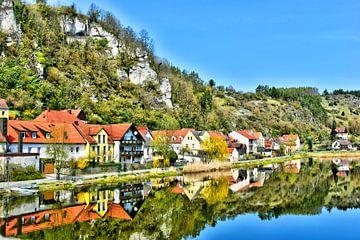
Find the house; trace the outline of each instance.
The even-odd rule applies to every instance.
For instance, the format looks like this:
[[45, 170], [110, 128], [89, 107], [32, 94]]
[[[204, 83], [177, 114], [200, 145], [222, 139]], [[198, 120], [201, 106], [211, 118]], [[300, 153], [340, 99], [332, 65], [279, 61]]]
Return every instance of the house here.
[[72, 123], [61, 123], [53, 124], [42, 122], [19, 120], [9, 120], [8, 127], [8, 133], [7, 137], [8, 143], [8, 151], [12, 153], [38, 153], [40, 158], [50, 158], [47, 152], [47, 148], [50, 144], [54, 144], [59, 142], [63, 143], [65, 148], [70, 153], [68, 158], [75, 157], [73, 158], [86, 157], [86, 139], [80, 134]]
[[246, 154], [255, 154], [257, 153], [258, 143], [258, 139], [252, 134], [248, 132], [250, 131], [233, 131], [228, 135], [233, 139], [234, 139], [238, 142], [246, 145]]
[[102, 125], [109, 133], [114, 142], [114, 153], [115, 157], [114, 158], [115, 162], [119, 162], [123, 164], [142, 163], [143, 161], [145, 140], [135, 125], [130, 123], [126, 123], [122, 124], [116, 124]]
[[[299, 136], [296, 134], [287, 134], [280, 137], [279, 137], [275, 140], [279, 145], [280, 146], [281, 144], [285, 145], [286, 149], [286, 153], [291, 153], [295, 152], [301, 148], [301, 144]], [[280, 147], [279, 148], [280, 150]]]
[[239, 161], [239, 153], [237, 149], [235, 148], [227, 148], [228, 154], [229, 154], [229, 158], [228, 158], [230, 162], [235, 162]]
[[337, 150], [350, 150], [352, 149], [352, 145], [350, 141], [348, 140], [339, 139], [339, 140], [334, 141], [332, 144], [332, 149]]
[[40, 122], [57, 123], [72, 123], [77, 121], [81, 121], [85, 123], [86, 117], [85, 113], [80, 109], [70, 110], [48, 110], [50, 109], [43, 111], [40, 115], [35, 118], [34, 121]]
[[349, 135], [348, 130], [344, 127], [339, 127], [335, 129], [336, 135], [335, 134], [336, 139], [347, 140], [349, 139]]
[[145, 140], [144, 145], [144, 150], [143, 161], [141, 162], [145, 163], [149, 161], [152, 161], [153, 157], [153, 149], [151, 148], [151, 144], [154, 139], [152, 134], [150, 130], [146, 127], [144, 126], [140, 126], [142, 127], [138, 127], [138, 129], [140, 133], [144, 139]]
[[180, 153], [182, 142], [185, 138], [189, 131], [193, 131], [195, 129], [187, 128], [183, 128], [185, 129], [177, 130], [168, 130], [152, 131], [151, 133], [153, 137], [154, 140], [159, 137], [160, 138], [166, 138], [169, 142], [170, 145], [176, 153], [178, 156]]

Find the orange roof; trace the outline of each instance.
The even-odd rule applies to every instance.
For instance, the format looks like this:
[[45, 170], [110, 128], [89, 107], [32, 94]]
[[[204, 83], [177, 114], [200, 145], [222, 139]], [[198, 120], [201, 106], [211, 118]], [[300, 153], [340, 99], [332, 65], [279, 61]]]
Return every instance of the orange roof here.
[[217, 137], [223, 139], [225, 141], [227, 138], [227, 136], [221, 132], [215, 131], [208, 131], [208, 132], [211, 138], [212, 137]]
[[88, 124], [80, 123], [80, 122], [77, 124], [75, 124], [76, 128], [79, 129], [80, 134], [90, 143], [97, 143], [97, 141], [92, 137], [98, 134], [103, 128], [108, 135], [108, 143], [113, 143], [113, 140], [108, 132], [105, 128], [104, 125]]
[[[23, 140], [24, 143], [50, 143], [51, 139], [46, 139], [46, 133], [50, 133], [54, 137], [60, 141], [65, 143], [72, 144], [87, 144], [84, 138], [72, 123], [50, 123], [33, 121], [15, 120], [9, 120], [8, 125], [8, 134], [7, 138], [10, 143], [14, 143], [19, 142], [19, 132], [25, 132], [25, 137]], [[32, 138], [31, 132], [36, 132], [36, 138]]]
[[171, 190], [172, 193], [183, 194], [184, 194], [184, 191], [182, 187], [181, 186], [180, 182], [178, 182], [176, 186]]
[[166, 136], [169, 138], [169, 142], [173, 144], [177, 144], [181, 143], [182, 140], [180, 138], [181, 136], [183, 140], [189, 131], [193, 131], [195, 129], [187, 128], [183, 128], [185, 129], [177, 130], [167, 130], [153, 131], [151, 132], [155, 139], [157, 137], [162, 137]]
[[76, 115], [75, 115], [66, 110], [59, 111], [53, 110], [46, 110], [33, 120], [41, 122], [58, 123], [65, 123], [63, 122], [69, 123], [73, 123], [76, 121], [82, 121], [76, 117], [78, 116]]
[[347, 129], [344, 127], [339, 127], [335, 129], [336, 133], [347, 133]]
[[250, 140], [257, 140], [257, 138], [253, 135], [248, 132], [249, 131], [243, 130], [245, 131], [235, 131], [238, 133], [242, 135]]
[[286, 141], [294, 141], [298, 138], [299, 138], [297, 134], [290, 134], [286, 135], [283, 135], [282, 138]]
[[104, 128], [109, 134], [113, 140], [117, 141], [121, 140], [132, 125], [131, 123], [125, 123], [121, 124], [116, 124], [102, 125]]
[[6, 100], [2, 99], [0, 99], [0, 109], [7, 110], [8, 110], [8, 106], [7, 105]]
[[108, 217], [112, 218], [116, 218], [128, 220], [132, 220], [131, 216], [127, 213], [121, 205], [112, 203], [108, 203], [108, 210], [104, 217], [106, 218]]
[[143, 134], [145, 136], [147, 132], [151, 131], [147, 128], [149, 127], [143, 126], [138, 126], [137, 128], [141, 134]]
[[235, 148], [227, 148], [228, 153], [231, 154], [233, 153], [234, 149]]

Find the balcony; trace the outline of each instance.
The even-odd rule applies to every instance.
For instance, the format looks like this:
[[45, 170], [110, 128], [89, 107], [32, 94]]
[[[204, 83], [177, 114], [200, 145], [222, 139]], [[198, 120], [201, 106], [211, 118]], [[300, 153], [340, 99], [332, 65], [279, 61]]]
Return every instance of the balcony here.
[[123, 140], [119, 143], [122, 145], [142, 145], [143, 143], [143, 141], [139, 140]]
[[121, 151], [121, 156], [141, 156], [145, 153], [143, 151]]

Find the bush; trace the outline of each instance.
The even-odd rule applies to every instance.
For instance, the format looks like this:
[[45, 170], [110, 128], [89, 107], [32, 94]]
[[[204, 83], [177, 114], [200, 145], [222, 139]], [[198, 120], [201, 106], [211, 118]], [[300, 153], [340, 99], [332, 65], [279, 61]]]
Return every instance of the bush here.
[[159, 159], [155, 158], [153, 160], [153, 167], [155, 168], [159, 168], [160, 167], [160, 163]]
[[27, 180], [40, 179], [44, 178], [41, 173], [31, 166], [25, 167], [25, 168], [20, 166], [14, 165], [10, 167], [11, 181], [23, 181]]

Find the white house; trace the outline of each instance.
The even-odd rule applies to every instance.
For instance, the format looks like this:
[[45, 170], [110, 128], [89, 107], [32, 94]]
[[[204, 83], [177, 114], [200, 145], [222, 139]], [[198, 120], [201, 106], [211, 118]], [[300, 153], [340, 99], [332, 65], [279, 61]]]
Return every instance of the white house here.
[[347, 129], [343, 127], [341, 128], [336, 128], [335, 130], [336, 134], [336, 138], [338, 139], [347, 140], [349, 139], [349, 134]]
[[237, 149], [235, 148], [227, 148], [229, 156], [229, 158], [228, 156], [230, 162], [235, 162], [239, 161], [239, 153]]
[[246, 154], [250, 154], [257, 153], [258, 143], [257, 138], [253, 135], [248, 133], [248, 131], [232, 131], [229, 135], [230, 137], [234, 139], [238, 142], [246, 145]]

